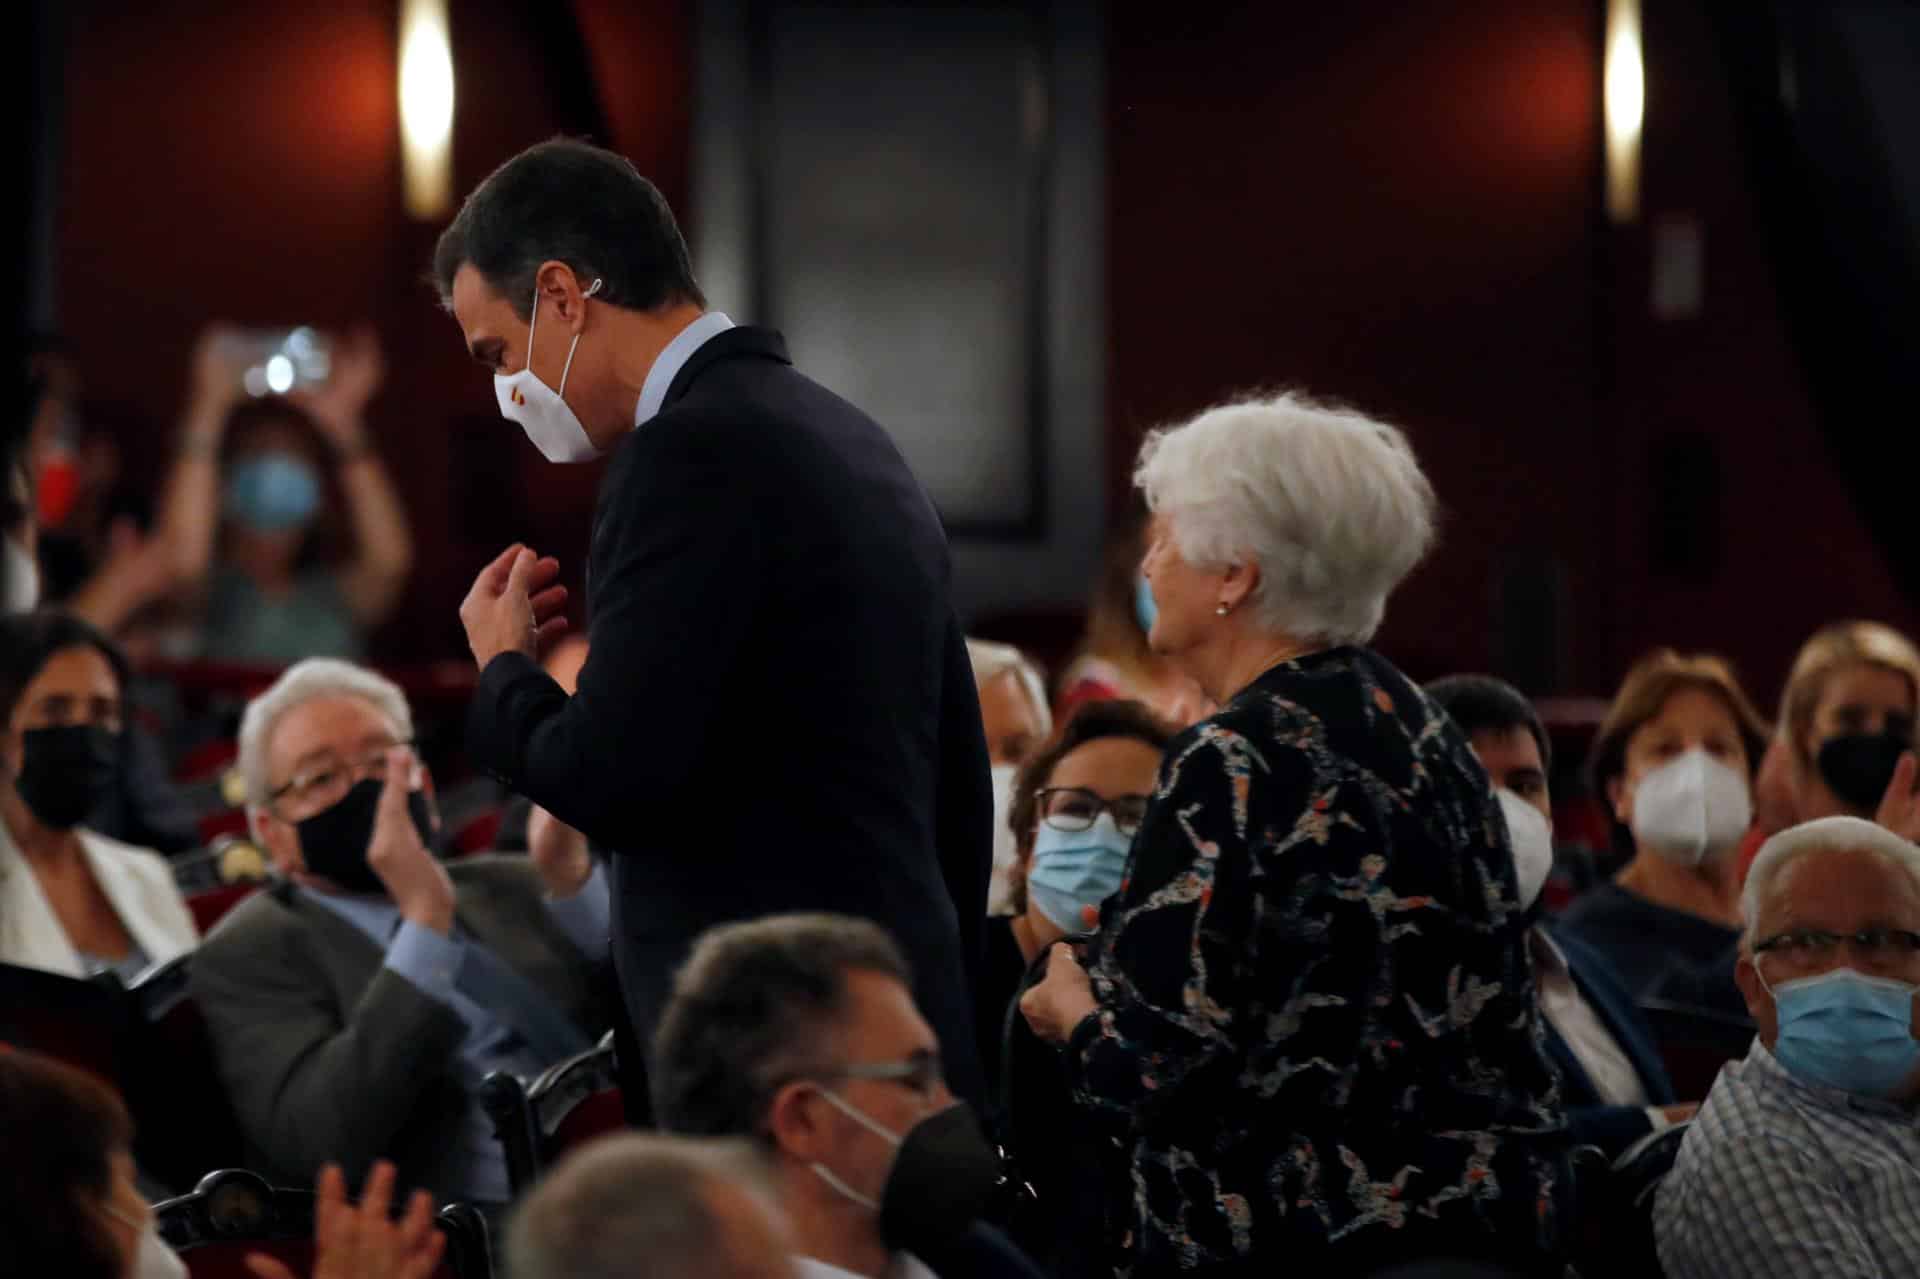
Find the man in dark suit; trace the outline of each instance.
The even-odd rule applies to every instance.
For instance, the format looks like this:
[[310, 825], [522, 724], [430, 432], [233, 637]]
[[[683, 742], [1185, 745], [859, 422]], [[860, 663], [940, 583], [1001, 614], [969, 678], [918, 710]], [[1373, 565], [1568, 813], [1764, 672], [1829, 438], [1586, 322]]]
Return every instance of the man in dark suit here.
[[538, 645], [563, 627], [557, 564], [514, 546], [480, 574], [460, 613], [482, 675], [470, 715], [469, 744], [476, 761], [591, 840], [613, 866], [615, 955], [633, 1027], [644, 1044], [660, 1014], [671, 975], [698, 934], [717, 924], [783, 911], [829, 910], [871, 919], [891, 931], [912, 958], [918, 1001], [938, 1033], [956, 1091], [980, 1096], [968, 987], [984, 928], [992, 804], [979, 710], [962, 635], [949, 601], [950, 562], [939, 518], [887, 433], [861, 412], [794, 370], [779, 336], [706, 311], [673, 217], [658, 192], [621, 157], [581, 144], [555, 140], [513, 158], [473, 192], [436, 249], [434, 276], [475, 357], [494, 371], [500, 407], [552, 461], [613, 454], [593, 522], [588, 571], [591, 652], [571, 698], [538, 668]]
[[403, 1185], [482, 1204], [503, 1204], [510, 1198], [503, 1153], [477, 1100], [477, 1084], [492, 1069], [529, 1076], [592, 1046], [614, 1012], [596, 993], [595, 952], [605, 959], [606, 880], [586, 856], [476, 857], [444, 866], [426, 850], [434, 823], [424, 772], [412, 758], [410, 713], [401, 690], [371, 671], [325, 659], [297, 664], [246, 709], [239, 742], [253, 828], [283, 878], [233, 909], [193, 956], [190, 981], [250, 1151], [249, 1163], [280, 1184], [309, 1184], [323, 1163], [338, 1162], [356, 1184], [378, 1156], [394, 1160]]

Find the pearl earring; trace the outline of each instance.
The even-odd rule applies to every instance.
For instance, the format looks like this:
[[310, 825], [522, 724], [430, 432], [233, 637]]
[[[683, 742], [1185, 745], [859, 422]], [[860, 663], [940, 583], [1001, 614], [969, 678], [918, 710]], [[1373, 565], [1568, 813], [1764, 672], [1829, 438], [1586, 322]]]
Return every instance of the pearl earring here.
[[1227, 615], [1230, 611], [1230, 607], [1227, 603], [1223, 602], [1216, 607], [1216, 615], [1223, 617]]

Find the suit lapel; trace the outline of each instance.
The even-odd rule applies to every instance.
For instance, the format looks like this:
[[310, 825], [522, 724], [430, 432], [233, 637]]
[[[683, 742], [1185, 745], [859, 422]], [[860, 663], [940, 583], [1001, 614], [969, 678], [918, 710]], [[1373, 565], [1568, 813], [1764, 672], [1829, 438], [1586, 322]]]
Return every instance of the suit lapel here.
[[377, 975], [384, 961], [384, 950], [364, 932], [324, 905], [311, 900], [293, 884], [283, 881], [270, 890], [311, 929], [318, 935], [313, 958], [323, 969], [344, 1014], [354, 1006]]

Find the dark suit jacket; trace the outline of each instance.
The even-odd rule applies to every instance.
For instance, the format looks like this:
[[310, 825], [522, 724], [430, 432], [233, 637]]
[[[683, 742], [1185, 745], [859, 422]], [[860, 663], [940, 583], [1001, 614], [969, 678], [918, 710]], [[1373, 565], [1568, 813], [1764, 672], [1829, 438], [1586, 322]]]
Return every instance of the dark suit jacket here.
[[525, 655], [503, 654], [484, 669], [469, 721], [473, 755], [510, 786], [585, 833], [612, 861], [615, 958], [634, 1030], [647, 1044], [690, 943], [710, 926], [784, 911], [830, 911], [868, 918], [888, 928], [913, 963], [917, 1003], [940, 1038], [953, 1090], [976, 1102], [983, 1098], [968, 992], [984, 929], [993, 806], [979, 706], [961, 631], [949, 601], [950, 558], [938, 516], [890, 437], [866, 415], [792, 369], [777, 333], [737, 327], [705, 342], [671, 382], [662, 413], [637, 428], [613, 457], [595, 516], [589, 565], [590, 655], [571, 699]]
[[[207, 1023], [221, 1072], [250, 1151], [249, 1164], [280, 1185], [308, 1186], [324, 1162], [340, 1162], [355, 1185], [376, 1157], [395, 1161], [401, 1187], [424, 1186], [442, 1135], [463, 1122], [470, 1099], [454, 1068], [466, 1027], [456, 1012], [383, 966], [384, 952], [353, 924], [283, 882], [253, 895], [229, 912], [195, 952], [190, 987]], [[551, 920], [537, 876], [524, 858], [477, 857], [450, 863], [459, 925], [554, 1000], [585, 1032], [596, 1036], [611, 1017], [607, 1001], [597, 998], [592, 964]]]
[[941, 1253], [918, 1256], [940, 1279], [1043, 1279], [1043, 1273], [1001, 1230], [977, 1221], [954, 1245]]
[[[1675, 1104], [1674, 1089], [1650, 1029], [1604, 954], [1560, 930], [1550, 928], [1548, 932], [1565, 957], [1572, 981], [1631, 1062], [1652, 1107]], [[1585, 1068], [1550, 1020], [1546, 1024], [1550, 1054], [1561, 1075], [1569, 1128], [1577, 1145], [1597, 1145], [1611, 1160], [1652, 1129], [1651, 1119], [1641, 1107], [1603, 1105]]]

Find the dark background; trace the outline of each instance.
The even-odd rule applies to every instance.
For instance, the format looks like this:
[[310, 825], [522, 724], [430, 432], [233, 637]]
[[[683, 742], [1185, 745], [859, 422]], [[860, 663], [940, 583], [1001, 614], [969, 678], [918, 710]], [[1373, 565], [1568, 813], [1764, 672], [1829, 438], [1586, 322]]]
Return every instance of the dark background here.
[[[1800, 172], [1767, 104], [1771, 26], [1704, 3], [1646, 3], [1647, 100], [1640, 221], [1610, 226], [1601, 203], [1601, 6], [1586, 0], [1440, 0], [1391, 6], [1114, 4], [1105, 10], [1107, 349], [1104, 474], [1088, 475], [1121, 511], [1138, 434], [1243, 387], [1291, 385], [1349, 401], [1407, 427], [1446, 507], [1442, 547], [1394, 599], [1380, 645], [1421, 678], [1460, 668], [1503, 670], [1534, 692], [1607, 695], [1627, 663], [1656, 643], [1728, 653], [1764, 703], [1810, 631], [1837, 617], [1870, 616], [1916, 630], [1900, 539], [1907, 467], [1889, 447], [1911, 431], [1913, 400], [1888, 404], [1847, 363], [1864, 343], [1848, 298], [1806, 289], [1838, 278], [1809, 255], [1824, 223], [1789, 198]], [[166, 461], [194, 334], [213, 318], [258, 325], [376, 323], [390, 368], [373, 424], [413, 513], [417, 579], [382, 648], [395, 659], [459, 654], [456, 607], [478, 565], [515, 537], [580, 563], [597, 469], [548, 467], [494, 410], [491, 386], [420, 279], [438, 227], [410, 223], [401, 211], [392, 3], [257, 7], [174, 0], [154, 5], [82, 4], [66, 20], [54, 285], [58, 327], [73, 341], [89, 399], [123, 416], [130, 472], [156, 476]], [[519, 148], [559, 132], [590, 135], [624, 152], [660, 186], [689, 228], [695, 10], [666, 0], [577, 0], [569, 6], [465, 0], [454, 6], [456, 188], [463, 192]], [[1658, 319], [1650, 303], [1659, 229], [1678, 226], [1703, 246], [1704, 288], [1696, 314]]]

